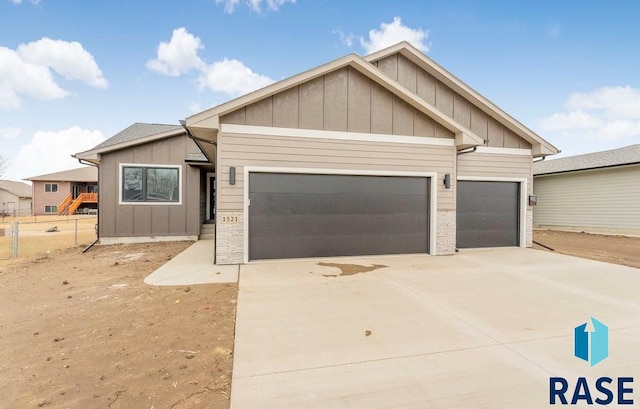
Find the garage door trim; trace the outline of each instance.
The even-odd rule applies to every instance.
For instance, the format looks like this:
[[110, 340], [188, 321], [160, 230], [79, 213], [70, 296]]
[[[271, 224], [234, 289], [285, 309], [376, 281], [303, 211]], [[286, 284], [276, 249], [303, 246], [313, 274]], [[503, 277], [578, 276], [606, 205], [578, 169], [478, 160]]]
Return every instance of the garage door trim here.
[[520, 207], [518, 212], [519, 222], [519, 247], [526, 248], [527, 217], [527, 213], [528, 178], [494, 177], [472, 176], [458, 176], [457, 181], [471, 181], [494, 182], [516, 182], [520, 183], [520, 198], [519, 196]]
[[249, 263], [249, 173], [286, 173], [309, 174], [340, 175], [363, 176], [390, 176], [431, 178], [430, 182], [429, 199], [429, 254], [436, 255], [436, 237], [437, 191], [438, 181], [436, 172], [385, 171], [342, 169], [295, 168], [281, 167], [265, 167], [245, 166], [243, 174], [244, 178], [244, 198], [243, 221], [243, 241], [244, 245], [243, 254], [244, 264]]

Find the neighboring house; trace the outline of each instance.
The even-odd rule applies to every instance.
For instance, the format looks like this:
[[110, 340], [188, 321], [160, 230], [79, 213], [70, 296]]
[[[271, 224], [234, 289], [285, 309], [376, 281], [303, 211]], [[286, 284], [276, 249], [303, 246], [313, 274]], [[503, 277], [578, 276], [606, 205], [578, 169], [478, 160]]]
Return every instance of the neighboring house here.
[[[196, 235], [208, 217], [215, 217], [215, 261], [223, 265], [265, 259], [408, 253], [453, 254], [457, 248], [515, 246], [530, 247], [532, 238], [532, 213], [527, 196], [532, 193], [532, 158], [556, 154], [556, 148], [463, 83], [412, 46], [404, 42], [365, 57], [352, 54], [284, 80], [187, 118], [183, 128], [136, 124], [89, 151], [75, 154], [80, 159], [101, 165], [100, 237], [103, 242], [176, 238]], [[130, 131], [149, 126], [149, 134]]]
[[85, 166], [85, 167], [26, 178], [33, 183], [33, 215], [63, 215], [79, 213], [93, 213], [97, 211], [98, 193], [98, 169], [93, 166]]
[[5, 180], [0, 180], [0, 215], [4, 217], [9, 216], [14, 217], [31, 215], [32, 211], [32, 187], [25, 183]]
[[640, 143], [622, 148], [534, 163], [534, 192], [537, 196], [537, 205], [534, 209], [534, 223], [536, 227], [617, 234], [640, 235]]

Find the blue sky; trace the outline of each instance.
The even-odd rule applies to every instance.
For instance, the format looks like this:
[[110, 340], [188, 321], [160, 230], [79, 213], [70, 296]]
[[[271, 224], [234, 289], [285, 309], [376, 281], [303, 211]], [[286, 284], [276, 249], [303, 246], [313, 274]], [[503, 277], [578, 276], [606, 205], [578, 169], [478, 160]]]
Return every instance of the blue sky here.
[[5, 178], [17, 179], [77, 167], [70, 154], [88, 149], [134, 122], [176, 123], [180, 119], [261, 86], [282, 79], [353, 52], [361, 55], [400, 40], [409, 40], [446, 69], [562, 150], [563, 156], [614, 148], [640, 143], [640, 57], [638, 51], [640, 3], [628, 1], [509, 2], [497, 1], [454, 1], [214, 0], [171, 1], [157, 0], [116, 1], [26, 0], [0, 0], [0, 154], [11, 162]]

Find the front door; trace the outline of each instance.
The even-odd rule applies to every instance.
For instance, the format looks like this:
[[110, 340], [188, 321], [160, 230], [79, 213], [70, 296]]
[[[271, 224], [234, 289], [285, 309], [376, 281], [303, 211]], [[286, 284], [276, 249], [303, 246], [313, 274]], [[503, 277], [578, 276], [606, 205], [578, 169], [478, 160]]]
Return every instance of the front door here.
[[215, 201], [216, 193], [216, 181], [215, 174], [209, 173], [207, 176], [207, 204], [206, 219], [208, 220], [215, 221], [215, 213], [216, 205], [215, 207], [216, 199]]
[[80, 193], [80, 188], [82, 188], [78, 185], [73, 185], [72, 188], [72, 197], [74, 200], [78, 197]]

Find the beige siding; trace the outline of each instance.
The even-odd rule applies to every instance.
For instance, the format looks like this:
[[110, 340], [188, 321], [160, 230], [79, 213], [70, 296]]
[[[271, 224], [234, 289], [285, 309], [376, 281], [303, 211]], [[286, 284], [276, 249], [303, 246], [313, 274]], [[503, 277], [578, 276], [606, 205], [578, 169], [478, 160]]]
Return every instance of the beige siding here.
[[[453, 173], [454, 147], [401, 144], [375, 142], [331, 140], [310, 138], [298, 138], [229, 134], [223, 133], [219, 149], [218, 210], [242, 210], [244, 201], [244, 166], [329, 169], [341, 169], [391, 171], [437, 172], [439, 177], [438, 186], [438, 209], [453, 209], [453, 194], [451, 189], [444, 189], [442, 182], [445, 173]], [[236, 167], [236, 185], [229, 185], [229, 169], [232, 166]]]
[[487, 146], [494, 147], [517, 148], [531, 148], [530, 144], [516, 135], [465, 98], [448, 87], [411, 61], [400, 54], [396, 54], [372, 63], [388, 76], [414, 92], [428, 103], [437, 108], [463, 126], [470, 129], [479, 136], [488, 140]]
[[[200, 169], [185, 164], [184, 160], [187, 154], [200, 152], [195, 143], [184, 135], [180, 135], [138, 146], [101, 155], [99, 206], [99, 228], [101, 237], [143, 237], [166, 236], [195, 236], [199, 235], [200, 219]], [[145, 205], [119, 204], [120, 182], [120, 163], [168, 165], [181, 165], [182, 205]]]
[[[454, 138], [452, 133], [441, 126], [437, 127], [434, 120], [398, 98], [390, 92], [352, 68], [343, 68], [244, 107], [230, 113], [221, 118], [221, 123], [261, 126], [385, 134]], [[412, 84], [411, 90], [416, 90], [419, 84], [417, 66], [404, 65], [399, 74], [403, 81]], [[395, 58], [388, 64], [390, 69], [399, 62]]]
[[[33, 205], [33, 211], [35, 215], [41, 215], [45, 214], [45, 205], [49, 205], [58, 206], [71, 192], [71, 182], [53, 182], [34, 181], [32, 185]], [[58, 184], [58, 192], [53, 193], [51, 192], [45, 192], [45, 185], [51, 183]]]
[[0, 213], [5, 214], [9, 214], [12, 216], [30, 216], [32, 213], [32, 199], [28, 198], [20, 198], [12, 193], [3, 189], [0, 189]]
[[538, 204], [534, 209], [534, 225], [539, 226], [549, 226], [575, 228], [586, 230], [610, 232], [628, 232], [640, 235], [640, 166], [636, 166], [577, 172], [535, 177], [534, 191], [538, 198]]

